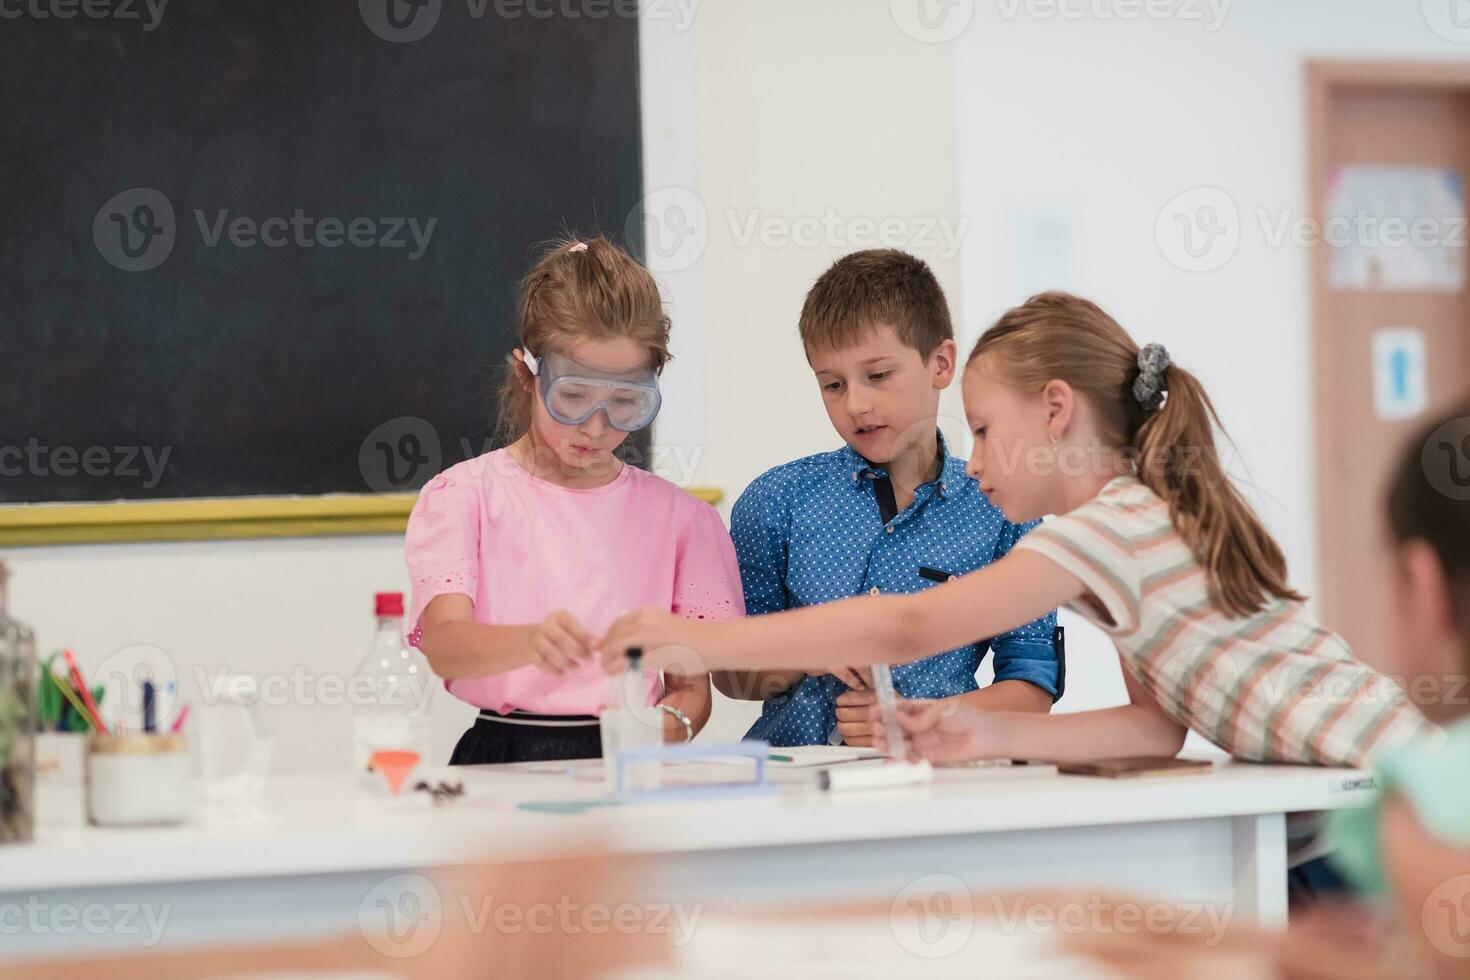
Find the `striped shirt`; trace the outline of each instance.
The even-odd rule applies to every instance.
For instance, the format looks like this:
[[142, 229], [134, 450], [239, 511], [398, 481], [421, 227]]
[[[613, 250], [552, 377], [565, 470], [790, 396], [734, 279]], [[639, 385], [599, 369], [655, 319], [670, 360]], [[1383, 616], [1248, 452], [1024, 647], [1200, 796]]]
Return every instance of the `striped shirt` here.
[[1371, 754], [1435, 730], [1409, 702], [1398, 686], [1355, 658], [1342, 638], [1320, 625], [1300, 602], [1272, 597], [1261, 610], [1242, 618], [1232, 617], [1211, 599], [1208, 574], [1172, 523], [1167, 503], [1132, 475], [1111, 480], [1090, 502], [1033, 530], [1014, 547], [1040, 554], [1081, 580], [1091, 594], [1073, 602], [1071, 608], [1112, 636], [1125, 668], [1173, 720], [1196, 731], [1238, 759], [1266, 762], [1362, 766]]

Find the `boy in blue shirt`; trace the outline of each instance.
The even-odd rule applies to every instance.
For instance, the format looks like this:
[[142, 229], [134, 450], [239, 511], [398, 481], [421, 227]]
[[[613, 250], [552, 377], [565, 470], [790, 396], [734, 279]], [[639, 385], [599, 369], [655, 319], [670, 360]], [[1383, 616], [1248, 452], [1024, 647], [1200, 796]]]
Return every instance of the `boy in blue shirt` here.
[[[964, 472], [965, 463], [950, 455], [936, 424], [940, 394], [954, 379], [957, 353], [947, 301], [927, 264], [895, 250], [869, 250], [843, 257], [818, 279], [805, 300], [798, 327], [831, 422], [846, 446], [778, 466], [756, 479], [734, 505], [731, 531], [739, 560], [748, 614], [754, 615], [822, 603], [863, 593], [918, 591], [1001, 558], [1030, 527], [1010, 524]], [[1055, 613], [1004, 635], [892, 668], [896, 692], [907, 698], [953, 698], [994, 710], [1047, 712], [1063, 687], [1054, 643]], [[867, 711], [874, 698], [869, 670], [835, 665], [824, 671], [726, 671], [713, 674], [715, 686], [729, 697], [764, 701], [761, 717], [746, 735], [779, 746], [872, 743]], [[987, 650], [994, 650], [995, 681], [980, 690], [974, 675]]]

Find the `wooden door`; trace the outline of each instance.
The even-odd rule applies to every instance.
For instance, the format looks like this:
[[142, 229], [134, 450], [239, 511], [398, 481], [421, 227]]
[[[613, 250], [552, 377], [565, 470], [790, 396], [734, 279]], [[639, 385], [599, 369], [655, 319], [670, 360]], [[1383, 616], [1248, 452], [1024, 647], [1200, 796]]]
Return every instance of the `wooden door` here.
[[[1313, 248], [1313, 303], [1316, 403], [1318, 525], [1322, 611], [1326, 625], [1343, 634], [1360, 656], [1372, 663], [1386, 638], [1389, 591], [1388, 545], [1382, 516], [1386, 484], [1408, 438], [1426, 422], [1426, 414], [1442, 410], [1470, 390], [1470, 331], [1465, 290], [1342, 287], [1329, 281], [1334, 248], [1324, 241]], [[1448, 169], [1458, 173], [1462, 188], [1470, 170], [1470, 65], [1427, 65], [1312, 63], [1308, 70], [1311, 188], [1314, 218], [1323, 222], [1345, 167], [1381, 166]], [[1384, 418], [1375, 404], [1373, 341], [1376, 332], [1400, 326], [1421, 332], [1426, 354], [1427, 405], [1414, 417]], [[1447, 215], [1433, 215], [1443, 248], [1457, 248], [1463, 258], [1466, 232]]]

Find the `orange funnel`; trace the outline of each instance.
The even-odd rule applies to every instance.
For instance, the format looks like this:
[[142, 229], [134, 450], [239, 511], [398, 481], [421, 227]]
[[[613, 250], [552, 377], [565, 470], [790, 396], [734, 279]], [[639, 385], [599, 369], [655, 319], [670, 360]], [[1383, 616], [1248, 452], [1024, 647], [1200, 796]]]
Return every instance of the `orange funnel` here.
[[403, 782], [420, 760], [420, 753], [404, 750], [381, 750], [373, 752], [368, 763], [374, 770], [382, 773], [387, 780], [391, 792], [394, 796], [400, 792]]

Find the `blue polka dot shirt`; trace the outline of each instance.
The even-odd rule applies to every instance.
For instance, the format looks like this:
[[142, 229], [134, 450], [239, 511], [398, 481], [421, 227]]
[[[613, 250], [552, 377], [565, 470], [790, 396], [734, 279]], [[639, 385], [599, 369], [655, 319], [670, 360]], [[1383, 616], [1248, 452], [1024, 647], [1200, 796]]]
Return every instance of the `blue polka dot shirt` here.
[[[731, 532], [739, 561], [747, 612], [756, 615], [823, 603], [864, 593], [883, 592], [913, 593], [938, 583], [920, 575], [921, 567], [958, 576], [1003, 557], [1031, 526], [1010, 524], [964, 472], [964, 462], [950, 455], [940, 434], [942, 469], [938, 479], [917, 488], [913, 502], [885, 525], [874, 484], [888, 475], [849, 447], [800, 459], [767, 471], [749, 486], [733, 507]], [[1006, 634], [893, 668], [895, 689], [906, 698], [942, 698], [978, 689], [975, 674], [986, 652], [993, 649], [995, 680], [1026, 680], [1056, 697], [1059, 671], [1053, 643], [1054, 613]], [[828, 744], [836, 729], [836, 698], [848, 688], [830, 675], [804, 678], [788, 691], [767, 700], [746, 739], [764, 739], [777, 746]]]

